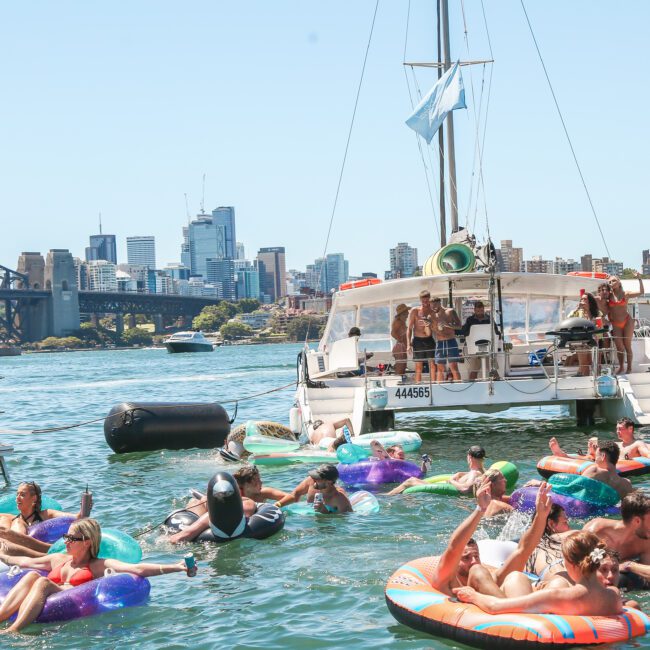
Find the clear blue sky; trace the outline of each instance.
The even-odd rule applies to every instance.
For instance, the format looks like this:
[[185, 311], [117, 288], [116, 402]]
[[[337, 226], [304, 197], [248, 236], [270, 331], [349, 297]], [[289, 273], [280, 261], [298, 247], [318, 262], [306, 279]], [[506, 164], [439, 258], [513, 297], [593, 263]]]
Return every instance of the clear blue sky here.
[[[126, 236], [156, 235], [158, 265], [179, 260], [187, 191], [193, 215], [200, 207], [202, 173], [207, 173], [205, 206], [235, 205], [238, 237], [250, 259], [261, 246], [286, 245], [288, 268], [303, 268], [322, 252], [375, 0], [198, 2], [138, 1], [111, 3], [61, 2], [5, 3], [0, 11], [0, 47], [3, 99], [0, 105], [0, 213], [2, 221], [0, 264], [14, 266], [20, 251], [68, 248], [79, 257], [97, 229], [97, 213], [103, 214], [104, 231], [118, 235], [118, 256], [126, 262]], [[526, 0], [528, 10], [613, 258], [639, 268], [641, 249], [650, 247], [646, 194], [650, 128], [647, 117], [650, 3], [640, 0], [614, 4], [603, 0]], [[530, 255], [577, 257], [586, 252], [606, 254], [566, 142], [518, 0], [484, 0], [495, 61], [483, 164], [490, 229], [495, 242], [508, 237]], [[381, 0], [329, 251], [345, 253], [352, 274], [388, 269], [388, 248], [403, 240], [418, 248], [421, 261], [436, 248], [437, 236], [414, 134], [404, 124], [411, 107], [402, 66], [407, 8], [407, 1]], [[452, 57], [490, 58], [479, 2], [465, 0], [470, 54], [464, 42], [459, 2], [452, 0]], [[456, 112], [461, 223], [465, 221], [474, 143], [474, 126], [470, 71], [464, 69], [469, 111]], [[412, 0], [407, 60], [432, 60], [435, 50], [434, 2]], [[433, 83], [434, 71], [417, 73], [423, 92]], [[486, 232], [482, 210], [477, 217], [477, 235]], [[481, 84], [481, 67], [472, 72], [475, 89]]]

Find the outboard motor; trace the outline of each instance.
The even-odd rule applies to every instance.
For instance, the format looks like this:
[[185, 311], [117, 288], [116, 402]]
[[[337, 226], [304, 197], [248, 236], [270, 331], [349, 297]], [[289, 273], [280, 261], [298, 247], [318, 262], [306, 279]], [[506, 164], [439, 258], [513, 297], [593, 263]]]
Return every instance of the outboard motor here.
[[587, 319], [577, 317], [573, 317], [563, 320], [556, 331], [546, 332], [546, 335], [551, 335], [557, 337], [557, 348], [564, 348], [570, 343], [582, 343], [592, 347], [597, 345], [594, 335], [603, 333], [607, 331], [609, 327], [605, 327], [597, 329], [595, 324], [591, 321]]

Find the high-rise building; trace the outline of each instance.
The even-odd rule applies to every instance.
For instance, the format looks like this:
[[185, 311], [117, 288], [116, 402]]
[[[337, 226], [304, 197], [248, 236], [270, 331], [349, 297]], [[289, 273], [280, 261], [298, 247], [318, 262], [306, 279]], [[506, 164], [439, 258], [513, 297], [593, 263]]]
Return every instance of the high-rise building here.
[[259, 299], [260, 295], [260, 277], [258, 269], [251, 265], [238, 269], [236, 273], [237, 281], [237, 298], [239, 299], [250, 298]]
[[268, 296], [271, 302], [275, 302], [285, 295], [286, 289], [286, 280], [285, 247], [268, 247], [259, 249], [257, 257], [258, 268], [260, 280], [260, 296]]
[[243, 243], [241, 242], [236, 242], [236, 258], [234, 259], [241, 260], [245, 260], [245, 248]]
[[333, 290], [338, 290], [340, 285], [347, 281], [349, 276], [349, 266], [342, 253], [334, 253], [326, 255], [324, 285], [324, 292], [330, 292]]
[[88, 262], [88, 289], [91, 291], [112, 292], [116, 292], [118, 289], [116, 274], [117, 268], [115, 264], [105, 260], [93, 260]]
[[181, 254], [180, 258], [182, 267], [183, 266], [191, 269], [191, 256], [190, 252], [189, 231], [189, 225], [182, 228], [183, 242], [181, 245]]
[[548, 260], [544, 260], [541, 256], [533, 256], [531, 260], [525, 260], [525, 273], [553, 273], [554, 266], [552, 261]]
[[211, 259], [235, 259], [235, 215], [233, 207], [220, 207], [213, 210], [212, 215], [200, 214], [191, 222], [188, 228], [188, 234], [190, 265], [192, 275], [200, 275], [206, 279], [207, 269], [206, 260]]
[[86, 248], [86, 261], [91, 261], [104, 260], [117, 265], [116, 243], [116, 239], [115, 235], [105, 234], [91, 235], [89, 239], [90, 246]]
[[207, 282], [214, 285], [221, 284], [221, 296], [224, 300], [233, 301], [237, 299], [234, 263], [234, 259], [208, 259], [206, 262], [207, 273], [206, 278]]
[[128, 264], [141, 265], [154, 270], [156, 266], [155, 255], [155, 236], [133, 236], [126, 239], [127, 247], [127, 258]]
[[313, 264], [306, 266], [305, 279], [305, 286], [317, 292], [324, 292], [324, 272], [325, 274], [324, 266], [325, 258], [317, 258]]
[[497, 252], [497, 258], [499, 261], [500, 267], [500, 271], [509, 272], [520, 272], [523, 268], [523, 248], [514, 248], [512, 245], [512, 240], [501, 240], [501, 247]]
[[581, 263], [575, 260], [571, 259], [566, 260], [560, 257], [556, 257], [553, 263], [553, 268], [552, 273], [558, 274], [565, 275], [570, 272], [578, 272], [582, 270]]
[[237, 259], [236, 248], [235, 207], [219, 207], [212, 211], [212, 219], [219, 233], [223, 233], [223, 239], [219, 239], [219, 248], [215, 257], [220, 258], [233, 259]]
[[392, 279], [401, 278], [413, 277], [418, 266], [418, 262], [417, 249], [409, 246], [407, 242], [398, 243], [396, 247], [390, 249], [390, 274]]

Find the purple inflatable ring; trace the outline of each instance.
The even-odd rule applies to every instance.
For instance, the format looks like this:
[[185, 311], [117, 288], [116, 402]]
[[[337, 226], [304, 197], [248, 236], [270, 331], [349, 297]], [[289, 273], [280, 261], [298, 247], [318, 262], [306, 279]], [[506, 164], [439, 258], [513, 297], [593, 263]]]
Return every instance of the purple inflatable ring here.
[[[616, 506], [603, 506], [576, 499], [566, 495], [561, 494], [551, 491], [550, 493], [551, 501], [561, 506], [569, 517], [582, 518], [586, 518], [608, 514], [620, 514], [620, 508]], [[538, 491], [538, 487], [529, 486], [520, 488], [513, 492], [510, 499], [510, 503], [515, 509], [525, 511], [533, 511], [535, 508], [535, 503]]]
[[349, 464], [338, 464], [337, 468], [342, 482], [348, 485], [363, 485], [401, 482], [411, 477], [422, 477], [422, 472], [419, 466], [411, 462], [397, 459], [387, 459], [385, 460], [370, 460]]
[[73, 517], [57, 517], [33, 524], [28, 531], [28, 535], [33, 538], [46, 543], [51, 544], [55, 542], [68, 532], [70, 525], [77, 519]]
[[[50, 623], [70, 620], [82, 617], [99, 614], [121, 608], [143, 604], [148, 598], [150, 590], [149, 580], [127, 573], [106, 576], [60, 592], [50, 595], [47, 599], [43, 610], [35, 622], [40, 623]], [[16, 575], [0, 574], [0, 602], [4, 601], [9, 591], [28, 572], [22, 571]]]

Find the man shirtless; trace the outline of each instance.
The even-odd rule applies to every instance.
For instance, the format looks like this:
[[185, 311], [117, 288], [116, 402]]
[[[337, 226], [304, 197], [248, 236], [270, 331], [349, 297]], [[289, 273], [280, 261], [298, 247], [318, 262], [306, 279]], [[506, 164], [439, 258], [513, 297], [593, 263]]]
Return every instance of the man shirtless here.
[[514, 509], [510, 502], [510, 496], [506, 495], [507, 482], [502, 472], [495, 469], [490, 469], [485, 475], [485, 479], [489, 482], [491, 494], [491, 500], [485, 516], [490, 517], [500, 514], [510, 512]]
[[551, 503], [548, 497], [549, 486], [542, 487], [538, 496], [536, 515], [532, 525], [523, 535], [517, 547], [500, 568], [491, 571], [481, 565], [478, 543], [471, 538], [482, 518], [487, 513], [491, 500], [489, 479], [484, 478], [476, 493], [477, 507], [460, 525], [454, 532], [434, 571], [431, 582], [433, 587], [450, 596], [454, 595], [452, 589], [462, 586], [472, 586], [480, 592], [503, 597], [500, 586], [506, 576], [513, 571], [522, 571], [526, 561], [542, 534]]
[[432, 327], [435, 333], [436, 341], [435, 361], [436, 365], [436, 380], [439, 384], [444, 381], [448, 362], [452, 377], [455, 381], [460, 381], [460, 375], [458, 369], [458, 363], [461, 359], [458, 343], [455, 337], [456, 332], [461, 326], [460, 319], [453, 308], [443, 308], [439, 298], [435, 298], [432, 302], [433, 315], [432, 320]]
[[[343, 429], [344, 425], [348, 427], [351, 436], [354, 436], [354, 431], [352, 423], [348, 417], [334, 422], [326, 422], [319, 419], [314, 421], [312, 425], [309, 428], [309, 440], [311, 444], [318, 445], [323, 438], [331, 438], [336, 439], [338, 435], [338, 431]], [[343, 439], [343, 433], [339, 436]]]
[[433, 311], [429, 291], [424, 290], [419, 293], [421, 306], [417, 308], [413, 308], [410, 312], [408, 320], [407, 337], [407, 353], [412, 351], [415, 364], [415, 383], [419, 383], [421, 380], [424, 362], [428, 361], [430, 365], [430, 374], [432, 371], [431, 365], [435, 356], [435, 341], [432, 334], [432, 325]]
[[[299, 501], [302, 496], [306, 496], [307, 503], [313, 503], [316, 511], [322, 514], [339, 514], [352, 511], [352, 506], [344, 490], [335, 485], [339, 477], [339, 472], [334, 464], [324, 464], [310, 471], [307, 477], [290, 493], [277, 500], [276, 505], [280, 507]], [[314, 500], [317, 493], [322, 494], [323, 500], [319, 503]]]

